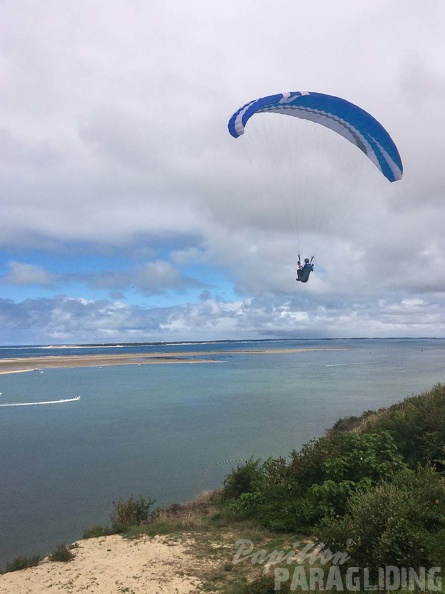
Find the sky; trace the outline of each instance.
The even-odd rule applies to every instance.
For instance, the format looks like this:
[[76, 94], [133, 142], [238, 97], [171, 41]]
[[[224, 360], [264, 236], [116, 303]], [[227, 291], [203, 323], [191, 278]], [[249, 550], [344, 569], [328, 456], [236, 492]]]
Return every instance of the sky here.
[[[299, 1], [227, 0], [218, 3], [205, 0], [2, 0], [0, 7], [0, 345], [288, 338], [445, 336], [445, 112], [442, 105], [445, 92], [445, 3], [441, 0], [337, 0]], [[405, 170], [402, 180], [390, 184], [359, 149], [320, 125], [268, 113], [249, 123], [242, 139], [229, 136], [226, 122], [237, 109], [252, 99], [287, 91], [315, 91], [343, 97], [372, 114], [387, 129], [399, 149]], [[315, 255], [314, 270], [307, 285], [295, 282], [297, 253], [303, 257]]]

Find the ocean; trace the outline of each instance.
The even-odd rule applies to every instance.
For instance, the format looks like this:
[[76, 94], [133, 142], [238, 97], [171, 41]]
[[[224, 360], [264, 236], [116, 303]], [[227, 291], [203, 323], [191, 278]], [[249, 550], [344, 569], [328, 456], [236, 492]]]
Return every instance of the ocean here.
[[[235, 465], [249, 458], [287, 457], [290, 452], [322, 434], [339, 418], [386, 406], [445, 382], [445, 339], [360, 339], [237, 341], [159, 344], [0, 347], [0, 358], [76, 354], [129, 353], [135, 356], [156, 352], [207, 352], [211, 363], [114, 366], [57, 369], [0, 375], [0, 406], [0, 418], [0, 568], [18, 555], [47, 554], [63, 543], [69, 543], [82, 537], [83, 529], [95, 524], [109, 524], [114, 501], [134, 495], [155, 498], [156, 506], [186, 501], [200, 490], [216, 488]], [[303, 352], [279, 353], [274, 351], [291, 348], [320, 349]], [[246, 351], [265, 348], [272, 353], [257, 354]], [[58, 400], [59, 404], [40, 404]]]

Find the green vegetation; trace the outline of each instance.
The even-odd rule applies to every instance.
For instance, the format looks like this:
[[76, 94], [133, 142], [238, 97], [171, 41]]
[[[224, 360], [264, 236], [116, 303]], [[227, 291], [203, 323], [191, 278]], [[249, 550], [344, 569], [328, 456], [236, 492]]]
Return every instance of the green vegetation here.
[[336, 550], [348, 550], [351, 558], [348, 562], [349, 566], [366, 566], [376, 571], [380, 567], [387, 565], [417, 567], [437, 567], [442, 565], [445, 559], [445, 479], [430, 466], [420, 466], [415, 470], [405, 469], [392, 476], [390, 480], [381, 482], [370, 489], [358, 492], [351, 497], [344, 516], [329, 522], [320, 532], [321, 538]]
[[138, 499], [134, 499], [132, 494], [128, 500], [120, 500], [117, 502], [113, 502], [114, 510], [110, 517], [113, 526], [117, 527], [121, 526], [125, 527], [132, 526], [137, 526], [147, 522], [150, 517], [150, 507], [155, 503], [155, 499], [147, 499], [147, 500], [140, 496]]
[[72, 552], [72, 546], [68, 547], [67, 545], [63, 544], [59, 544], [56, 549], [49, 557], [50, 561], [61, 562], [68, 562], [75, 558]]
[[[292, 451], [288, 462], [282, 458], [248, 462], [234, 469], [225, 480], [222, 497], [223, 505], [228, 506], [239, 520], [249, 519], [270, 530], [281, 532], [298, 532], [317, 538], [333, 551], [344, 551], [350, 557], [340, 571], [345, 572], [348, 567], [367, 567], [374, 576], [382, 566], [413, 567], [441, 567], [445, 559], [445, 386], [439, 384], [430, 391], [376, 412], [368, 411], [361, 416], [342, 419], [324, 436], [305, 445], [300, 452]], [[245, 592], [272, 592], [270, 581], [262, 577]]]
[[122, 533], [122, 527], [112, 526], [93, 525], [83, 530], [83, 539], [95, 538], [117, 534]]
[[17, 556], [13, 561], [6, 564], [5, 570], [0, 572], [0, 574], [10, 572], [16, 571], [24, 569], [38, 565], [42, 558], [37, 554], [30, 557], [24, 556]]
[[349, 498], [356, 492], [368, 489], [374, 484], [406, 467], [389, 432], [365, 434], [347, 433], [335, 433], [304, 446], [301, 452], [292, 451], [289, 464], [283, 459], [270, 459], [261, 464], [257, 461], [250, 461], [243, 466], [238, 466], [224, 481], [223, 498], [239, 517], [255, 518], [265, 527], [274, 530], [312, 533], [314, 526], [323, 521], [343, 515]]
[[352, 417], [338, 421], [330, 432], [331, 434], [340, 431], [353, 431], [359, 433], [367, 433], [387, 431], [391, 434], [403, 459], [410, 468], [415, 468], [417, 464], [431, 463], [439, 470], [444, 470], [443, 450], [445, 442], [445, 385], [437, 384], [430, 391], [407, 398], [402, 402], [377, 411], [368, 411], [358, 418]]
[[132, 495], [126, 500], [121, 499], [113, 503], [114, 511], [110, 514], [111, 526], [94, 525], [83, 530], [83, 539], [100, 537], [117, 534], [129, 533], [132, 527], [137, 527], [148, 524], [150, 520], [156, 512], [150, 512], [150, 508], [156, 501], [150, 498], [146, 499], [140, 496], [136, 499]]

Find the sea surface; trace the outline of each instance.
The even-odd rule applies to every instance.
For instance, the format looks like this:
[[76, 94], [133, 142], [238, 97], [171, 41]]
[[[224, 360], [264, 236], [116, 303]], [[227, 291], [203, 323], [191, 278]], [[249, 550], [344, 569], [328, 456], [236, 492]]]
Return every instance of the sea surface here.
[[[0, 405], [0, 415], [0, 568], [19, 555], [48, 554], [60, 543], [70, 543], [82, 537], [83, 529], [95, 524], [109, 524], [114, 501], [134, 495], [155, 498], [157, 506], [188, 500], [200, 490], [219, 487], [226, 474], [244, 459], [288, 456], [290, 452], [322, 434], [339, 418], [386, 406], [445, 382], [445, 339], [335, 339], [326, 340], [285, 340], [121, 345], [47, 346], [0, 347], [0, 358], [56, 355], [118, 353], [135, 355], [135, 366], [69, 368], [0, 375]], [[212, 363], [137, 365], [137, 356], [148, 352], [207, 352]], [[275, 351], [290, 348], [327, 349], [283, 354]], [[255, 354], [246, 352], [253, 349], [267, 349], [273, 353]]]

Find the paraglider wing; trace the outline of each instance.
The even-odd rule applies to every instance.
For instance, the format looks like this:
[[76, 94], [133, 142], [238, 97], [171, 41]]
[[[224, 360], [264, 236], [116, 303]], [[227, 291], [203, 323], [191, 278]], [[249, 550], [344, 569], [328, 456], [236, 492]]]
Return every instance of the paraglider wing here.
[[401, 180], [403, 173], [403, 167], [399, 153], [396, 146], [388, 133], [379, 122], [368, 113], [359, 107], [343, 99], [334, 96], [313, 92], [288, 92], [257, 99], [248, 103], [235, 112], [228, 122], [229, 133], [236, 138], [243, 134], [248, 120], [257, 113], [263, 113], [270, 112], [297, 117], [315, 122], [328, 128], [341, 135], [362, 150], [390, 182]]

